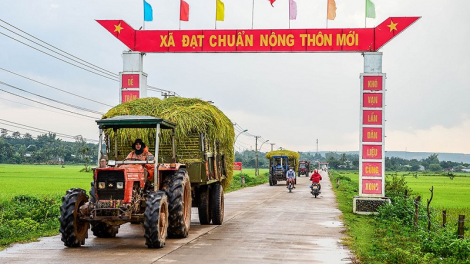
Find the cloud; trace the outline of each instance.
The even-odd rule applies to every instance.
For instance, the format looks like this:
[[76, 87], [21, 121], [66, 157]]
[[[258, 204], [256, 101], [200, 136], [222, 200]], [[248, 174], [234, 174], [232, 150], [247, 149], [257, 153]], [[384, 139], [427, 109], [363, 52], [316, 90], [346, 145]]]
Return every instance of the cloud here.
[[398, 151], [403, 150], [421, 152], [438, 152], [461, 153], [468, 153], [470, 148], [470, 140], [468, 131], [470, 131], [470, 119], [467, 119], [456, 125], [447, 127], [440, 125], [436, 125], [426, 129], [418, 129], [413, 131], [393, 130], [390, 131], [386, 130], [385, 146], [387, 150], [393, 150]]

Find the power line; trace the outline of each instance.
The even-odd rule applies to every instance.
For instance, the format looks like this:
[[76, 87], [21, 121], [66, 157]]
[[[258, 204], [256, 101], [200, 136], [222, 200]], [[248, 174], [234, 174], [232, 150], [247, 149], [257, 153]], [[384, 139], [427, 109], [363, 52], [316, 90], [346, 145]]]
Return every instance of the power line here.
[[62, 89], [57, 88], [47, 84], [41, 82], [30, 78], [19, 74], [0, 67], [0, 70], [6, 71], [7, 72], [21, 77], [29, 80], [43, 85], [49, 87], [63, 92], [68, 94], [73, 95], [80, 98], [88, 100], [93, 102], [111, 107], [115, 107], [95, 100], [78, 95], [67, 91]]
[[62, 102], [57, 100], [46, 97], [35, 93], [30, 92], [12, 85], [0, 81], [0, 84], [22, 91], [26, 93], [34, 95], [44, 99], [48, 100], [61, 104], [74, 108], [84, 111], [85, 111], [97, 114], [103, 115], [104, 113], [98, 111], [92, 110], [85, 108]]
[[[84, 64], [81, 64], [88, 67], [102, 70], [102, 72], [107, 72], [107, 74], [116, 77], [118, 77], [118, 75], [112, 72], [100, 67], [93, 64], [77, 57], [71, 54], [52, 45], [28, 33], [20, 29], [1, 19], [0, 20], [0, 21], [21, 32], [43, 43], [60, 51], [61, 52], [86, 63], [87, 64], [91, 65], [92, 66], [88, 66]], [[7, 27], [0, 26], [0, 27], [4, 28], [9, 31], [32, 42], [42, 47], [43, 47], [42, 45], [38, 44], [37, 43], [6, 28]], [[67, 57], [63, 55], [52, 50], [50, 50], [64, 57]], [[44, 47], [44, 48], [49, 49], [45, 47]]]
[[[84, 66], [92, 69], [92, 70], [100, 72], [106, 75], [108, 75], [112, 77], [118, 77], [118, 75], [114, 73], [104, 70], [97, 69], [81, 62], [74, 59], [68, 57], [53, 50], [27, 38], [5, 27], [0, 25], [0, 27], [1, 27], [11, 32], [16, 35], [25, 39], [39, 46], [56, 54], [74, 62]], [[0, 32], [0, 34], [4, 35], [10, 38], [23, 44], [27, 45], [27, 46], [42, 52], [57, 59], [60, 59], [58, 58], [33, 47], [24, 43], [13, 37], [9, 36], [6, 34]]]
[[2, 100], [3, 100], [19, 104], [24, 105], [30, 107], [36, 108], [47, 111], [60, 114], [70, 116], [72, 116], [76, 118], [84, 119], [86, 118], [74, 116], [69, 114], [63, 113], [57, 111], [53, 111], [48, 109], [43, 108], [31, 105], [18, 102], [4, 98], [0, 98]]
[[[0, 119], [0, 124], [2, 124], [14, 127], [20, 128], [26, 130], [42, 133], [46, 132], [55, 134], [58, 136], [74, 139], [78, 136], [75, 136], [62, 133], [59, 133], [48, 130], [43, 129], [30, 126], [10, 121], [4, 119]], [[88, 139], [82, 138], [87, 141], [91, 141], [98, 142], [98, 140]], [[10, 123], [12, 124], [7, 124]]]
[[92, 71], [82, 67], [69, 62], [55, 56], [43, 51], [36, 48], [21, 41], [5, 34], [1, 32], [0, 33], [1, 34], [16, 41], [25, 45], [29, 47], [47, 55], [64, 62], [71, 65], [89, 72], [103, 77], [114, 81], [119, 81], [118, 79], [114, 79], [109, 77]]
[[68, 110], [53, 106], [37, 101], [20, 95], [18, 95], [14, 93], [1, 89], [0, 90], [1, 91], [2, 91], [18, 97], [20, 97], [27, 100], [33, 101], [33, 102], [48, 106], [50, 107], [64, 111], [78, 115], [84, 116], [87, 117], [94, 119], [98, 119], [95, 117], [94, 117], [78, 113]]

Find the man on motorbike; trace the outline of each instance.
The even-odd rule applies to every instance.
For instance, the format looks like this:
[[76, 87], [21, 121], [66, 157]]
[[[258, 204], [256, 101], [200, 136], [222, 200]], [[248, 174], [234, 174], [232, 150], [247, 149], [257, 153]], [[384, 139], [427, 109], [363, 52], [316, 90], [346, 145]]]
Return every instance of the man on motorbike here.
[[289, 167], [289, 171], [287, 171], [286, 175], [287, 181], [286, 179], [286, 184], [287, 188], [286, 186], [287, 189], [290, 181], [291, 182], [294, 189], [295, 187], [295, 170], [294, 172], [293, 167]]
[[319, 190], [321, 190], [320, 180], [322, 180], [322, 176], [319, 173], [317, 169], [315, 169], [314, 172], [310, 178], [311, 182], [312, 180], [312, 186], [315, 183], [317, 183], [319, 187]]

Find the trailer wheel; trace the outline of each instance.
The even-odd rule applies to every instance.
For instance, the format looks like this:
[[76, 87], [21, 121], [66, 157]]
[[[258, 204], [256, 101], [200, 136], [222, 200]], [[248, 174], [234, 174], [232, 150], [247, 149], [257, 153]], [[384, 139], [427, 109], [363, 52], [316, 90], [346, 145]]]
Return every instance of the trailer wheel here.
[[88, 232], [89, 222], [80, 220], [79, 215], [79, 208], [88, 201], [88, 197], [85, 190], [78, 188], [74, 188], [67, 191], [66, 195], [62, 197], [62, 205], [60, 208], [60, 212], [61, 214], [59, 220], [60, 224], [60, 228], [59, 230], [62, 235], [61, 239], [66, 247], [79, 247], [85, 244], [85, 240], [88, 236]]
[[206, 225], [210, 224], [211, 220], [210, 201], [210, 191], [208, 187], [207, 186], [205, 187], [201, 187], [199, 193], [198, 211], [200, 224], [202, 225]]
[[144, 236], [146, 240], [146, 245], [150, 248], [161, 248], [165, 245], [165, 241], [167, 236], [168, 222], [168, 199], [165, 192], [159, 191], [153, 192], [153, 191], [148, 194], [148, 199], [146, 203], [146, 209], [144, 213], [145, 218], [144, 223], [144, 228], [145, 232]]
[[167, 194], [169, 202], [169, 219], [168, 236], [174, 238], [186, 238], [189, 232], [191, 221], [191, 209], [192, 201], [190, 179], [186, 169], [179, 169], [172, 177], [168, 184], [164, 185], [164, 189]]
[[92, 223], [91, 226], [91, 232], [92, 230], [94, 236], [101, 238], [112, 238], [116, 237], [117, 234], [120, 226], [106, 225], [108, 224], [101, 222], [97, 222], [99, 223]]
[[211, 213], [212, 223], [215, 225], [221, 225], [223, 221], [224, 213], [224, 194], [223, 190], [222, 185], [218, 184], [215, 184], [211, 190], [211, 204], [210, 202], [211, 209]]

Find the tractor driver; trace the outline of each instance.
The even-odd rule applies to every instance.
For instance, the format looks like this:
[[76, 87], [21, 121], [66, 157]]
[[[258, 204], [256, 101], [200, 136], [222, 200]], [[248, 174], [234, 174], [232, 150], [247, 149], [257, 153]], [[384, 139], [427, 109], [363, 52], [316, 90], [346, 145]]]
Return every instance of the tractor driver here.
[[149, 156], [153, 156], [152, 153], [148, 152], [148, 150], [145, 144], [141, 139], [136, 139], [132, 146], [133, 151], [130, 152], [126, 158], [127, 159], [133, 159], [145, 161], [149, 160]]
[[[153, 159], [153, 154], [149, 152], [145, 144], [141, 139], [136, 139], [132, 146], [133, 151], [130, 152], [126, 158], [127, 159], [131, 159], [144, 161], [148, 161], [149, 159]], [[143, 164], [144, 166], [144, 173], [148, 181], [148, 182], [152, 182], [154, 177], [154, 169], [153, 164]]]

